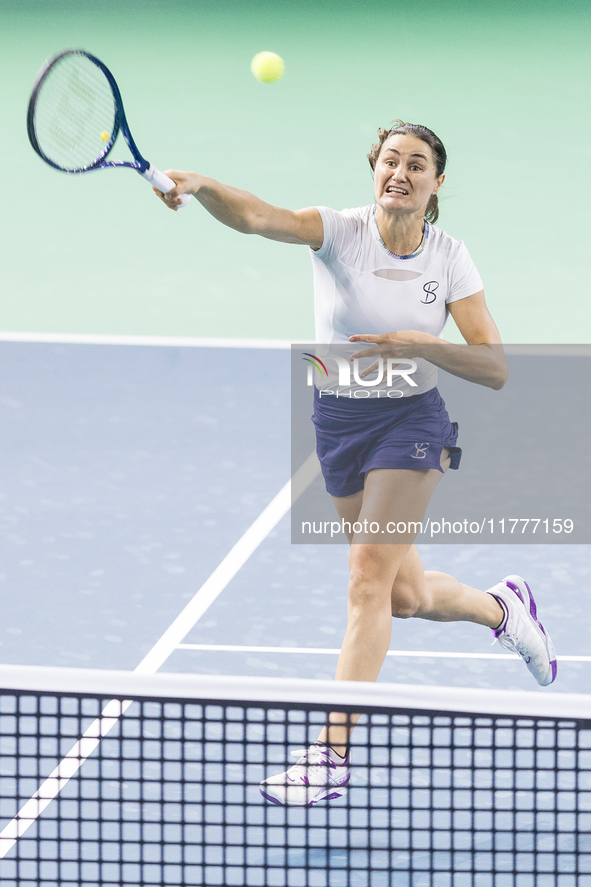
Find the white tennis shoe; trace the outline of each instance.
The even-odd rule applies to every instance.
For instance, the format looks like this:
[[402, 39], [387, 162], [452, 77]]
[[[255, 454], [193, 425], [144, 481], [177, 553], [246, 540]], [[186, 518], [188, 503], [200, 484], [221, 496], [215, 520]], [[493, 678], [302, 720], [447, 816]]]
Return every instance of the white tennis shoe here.
[[285, 772], [265, 779], [260, 785], [260, 792], [268, 800], [277, 805], [305, 807], [314, 805], [322, 800], [332, 800], [346, 795], [350, 776], [349, 759], [340, 757], [331, 749], [318, 742], [309, 748], [290, 752], [294, 756], [300, 756], [296, 764]]
[[540, 685], [547, 686], [556, 679], [557, 671], [556, 654], [551, 640], [537, 616], [537, 608], [531, 589], [522, 577], [515, 575], [510, 575], [487, 591], [499, 601], [505, 612], [505, 618], [500, 627], [492, 632], [503, 648], [518, 653]]

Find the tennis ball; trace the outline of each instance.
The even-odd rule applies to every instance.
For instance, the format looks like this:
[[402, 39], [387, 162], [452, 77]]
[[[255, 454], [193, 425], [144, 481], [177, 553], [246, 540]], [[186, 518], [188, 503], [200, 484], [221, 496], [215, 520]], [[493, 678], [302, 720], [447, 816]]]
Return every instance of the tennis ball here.
[[285, 67], [283, 59], [278, 55], [272, 52], [264, 51], [255, 55], [252, 60], [250, 65], [251, 71], [256, 78], [265, 83], [271, 83], [280, 80], [283, 75]]
[[106, 131], [102, 131], [100, 135], [102, 141], [105, 142], [109, 140], [110, 134]]

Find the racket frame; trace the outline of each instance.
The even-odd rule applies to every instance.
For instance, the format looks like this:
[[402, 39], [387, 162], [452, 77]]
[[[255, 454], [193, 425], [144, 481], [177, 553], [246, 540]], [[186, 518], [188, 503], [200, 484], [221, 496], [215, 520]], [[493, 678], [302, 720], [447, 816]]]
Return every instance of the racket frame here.
[[[27, 114], [27, 130], [30, 143], [36, 152], [44, 161], [57, 170], [71, 174], [77, 174], [110, 167], [123, 167], [132, 168], [143, 174], [149, 169], [150, 163], [141, 154], [130, 132], [125, 113], [121, 94], [115, 79], [109, 69], [96, 57], [83, 49], [67, 49], [56, 54], [45, 62], [35, 82], [29, 103]], [[83, 55], [99, 68], [105, 76], [112, 91], [115, 103], [115, 114], [113, 131], [101, 154], [87, 165], [76, 169], [70, 169], [62, 167], [45, 154], [38, 141], [35, 129], [35, 112], [38, 95], [52, 70], [61, 60], [70, 55]], [[113, 147], [119, 132], [121, 132], [135, 161], [113, 160], [106, 160]]]

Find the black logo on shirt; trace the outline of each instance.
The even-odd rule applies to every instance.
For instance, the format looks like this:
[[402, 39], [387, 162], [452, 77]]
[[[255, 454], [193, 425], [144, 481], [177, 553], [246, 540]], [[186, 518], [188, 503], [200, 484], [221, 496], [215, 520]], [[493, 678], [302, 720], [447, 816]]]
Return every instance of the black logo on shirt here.
[[425, 304], [430, 304], [436, 300], [436, 292], [440, 284], [436, 281], [429, 281], [422, 287], [425, 293], [425, 297], [420, 301]]

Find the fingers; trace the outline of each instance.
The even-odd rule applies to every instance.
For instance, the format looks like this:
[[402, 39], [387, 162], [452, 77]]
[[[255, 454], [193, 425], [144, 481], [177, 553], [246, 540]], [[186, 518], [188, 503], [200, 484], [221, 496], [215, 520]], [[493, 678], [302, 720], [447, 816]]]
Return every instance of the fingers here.
[[348, 359], [352, 362], [353, 360], [365, 357], [375, 357], [380, 352], [373, 348], [370, 350], [365, 350], [354, 354]]
[[165, 194], [157, 188], [153, 186], [153, 190], [158, 197], [164, 202], [167, 207], [175, 211], [177, 211], [181, 202], [176, 193], [176, 188], [172, 190]]
[[168, 187], [166, 191], [153, 187], [156, 194], [165, 204], [168, 208], [177, 211], [182, 204], [181, 196], [191, 192], [190, 187], [191, 174], [178, 170], [167, 169], [160, 176], [160, 180], [159, 184]]
[[364, 370], [359, 374], [360, 378], [364, 378], [378, 370], [380, 366], [379, 361], [374, 361], [369, 367]]
[[[348, 337], [350, 342], [365, 342], [378, 344], [383, 337], [381, 336], [359, 334]], [[376, 355], [377, 351], [374, 349], [356, 353], [349, 358], [352, 361], [357, 358], [366, 357], [371, 357]]]

